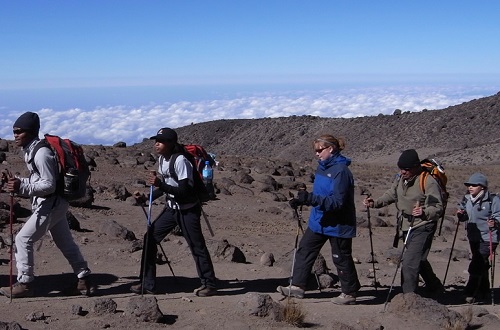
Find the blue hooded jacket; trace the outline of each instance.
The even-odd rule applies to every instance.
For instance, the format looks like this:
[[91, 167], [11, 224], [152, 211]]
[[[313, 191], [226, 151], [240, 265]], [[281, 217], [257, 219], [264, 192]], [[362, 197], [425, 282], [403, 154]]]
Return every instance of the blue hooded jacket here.
[[348, 167], [351, 163], [350, 159], [345, 157], [338, 152], [328, 159], [323, 161], [318, 161], [319, 165], [315, 173], [315, 178], [312, 195], [310, 197], [312, 208], [310, 215], [308, 225], [313, 232], [329, 236], [345, 238], [351, 238], [356, 236], [356, 218], [354, 198], [354, 181], [353, 176]]

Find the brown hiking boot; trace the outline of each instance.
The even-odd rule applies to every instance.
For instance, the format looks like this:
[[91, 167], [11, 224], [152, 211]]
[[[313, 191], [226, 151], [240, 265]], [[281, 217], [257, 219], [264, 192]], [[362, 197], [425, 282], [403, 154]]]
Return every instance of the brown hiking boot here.
[[149, 290], [145, 288], [143, 290], [141, 282], [137, 284], [133, 285], [130, 287], [130, 291], [137, 294], [152, 294], [152, 295], [156, 294], [155, 290]]
[[93, 285], [91, 281], [90, 276], [86, 276], [86, 277], [79, 279], [78, 280], [76, 290], [80, 292], [83, 295], [89, 296], [93, 295], [95, 291], [95, 287]]
[[79, 278], [77, 282], [74, 282], [70, 285], [62, 290], [62, 294], [69, 296], [77, 296], [81, 295], [92, 296], [95, 292], [95, 286], [93, 286], [89, 275], [85, 277], [80, 279]]
[[0, 293], [5, 296], [9, 298], [11, 298], [11, 291], [12, 293], [12, 298], [16, 298], [33, 297], [34, 295], [33, 285], [30, 283], [22, 283], [18, 282], [14, 284], [13, 283], [12, 290], [11, 290], [10, 286], [0, 288]]
[[204, 297], [216, 295], [217, 293], [217, 289], [213, 287], [210, 287], [203, 285], [198, 288], [194, 290], [195, 295], [200, 297]]

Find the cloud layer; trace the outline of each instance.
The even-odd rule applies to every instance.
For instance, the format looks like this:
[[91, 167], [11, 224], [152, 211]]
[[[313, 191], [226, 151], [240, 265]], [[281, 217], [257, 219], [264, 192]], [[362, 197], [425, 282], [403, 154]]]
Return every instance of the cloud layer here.
[[[412, 112], [427, 109], [440, 109], [497, 93], [499, 87], [492, 86], [482, 87], [405, 87], [383, 88], [359, 88], [347, 89], [258, 93], [239, 97], [199, 100], [147, 105], [136, 107], [123, 106], [99, 107], [92, 109], [71, 108], [63, 111], [44, 108], [28, 110], [37, 112], [41, 119], [41, 133], [48, 133], [70, 138], [82, 144], [96, 144], [111, 145], [122, 140], [129, 145], [139, 142], [152, 135], [161, 127], [169, 127], [176, 128], [191, 124], [222, 119], [251, 119], [308, 115], [324, 117], [340, 117], [345, 118], [365, 116], [374, 116], [380, 114], [392, 114], [395, 109]], [[0, 138], [12, 140], [12, 124], [22, 112], [7, 112], [0, 118]]]

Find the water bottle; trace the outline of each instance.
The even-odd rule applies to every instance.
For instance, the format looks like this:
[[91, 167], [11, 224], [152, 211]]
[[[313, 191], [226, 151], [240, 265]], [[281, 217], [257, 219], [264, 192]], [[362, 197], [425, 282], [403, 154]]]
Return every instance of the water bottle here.
[[215, 191], [213, 183], [213, 170], [209, 162], [210, 161], [205, 161], [205, 165], [202, 170], [202, 175], [204, 184], [207, 189], [209, 196], [210, 199], [215, 199]]
[[213, 170], [211, 166], [210, 165], [209, 161], [205, 161], [205, 165], [203, 168], [202, 172], [203, 180], [207, 183], [212, 181], [213, 179]]
[[64, 195], [69, 196], [71, 196], [77, 192], [78, 192], [79, 186], [78, 174], [78, 170], [73, 168], [69, 168], [64, 175]]

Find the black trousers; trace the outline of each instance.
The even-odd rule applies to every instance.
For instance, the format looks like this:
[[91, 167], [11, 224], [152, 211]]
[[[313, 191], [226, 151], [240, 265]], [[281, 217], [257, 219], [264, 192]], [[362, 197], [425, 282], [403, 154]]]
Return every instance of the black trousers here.
[[[479, 296], [487, 294], [490, 289], [489, 276], [490, 278], [489, 270], [491, 266], [489, 261], [490, 253], [490, 242], [469, 242], [472, 255], [471, 261], [468, 268], [469, 275], [469, 279], [465, 288], [465, 294], [468, 296]], [[498, 244], [499, 243], [492, 243], [492, 249], [494, 254]]]
[[156, 265], [157, 245], [174, 229], [176, 225], [179, 225], [191, 251], [201, 283], [209, 287], [216, 287], [216, 281], [214, 269], [210, 255], [205, 242], [200, 223], [201, 207], [198, 205], [194, 207], [186, 210], [177, 210], [166, 207], [162, 212], [150, 226], [148, 231], [144, 237], [144, 245], [141, 263], [141, 281], [144, 274], [144, 289], [151, 290], [155, 290], [156, 274]]
[[432, 243], [434, 234], [437, 226], [437, 222], [432, 222], [411, 230], [406, 245], [406, 250], [403, 257], [401, 275], [403, 293], [415, 292], [418, 286], [419, 274], [426, 284], [426, 287], [431, 290], [433, 289], [438, 289], [442, 284], [435, 274], [430, 264], [427, 259]]
[[342, 292], [346, 294], [354, 294], [360, 289], [360, 285], [352, 256], [352, 238], [347, 238], [333, 237], [315, 233], [307, 228], [300, 242], [296, 253], [293, 273], [292, 284], [304, 288], [306, 287], [307, 281], [315, 261], [326, 241], [330, 242], [332, 253], [332, 260], [337, 270]]

